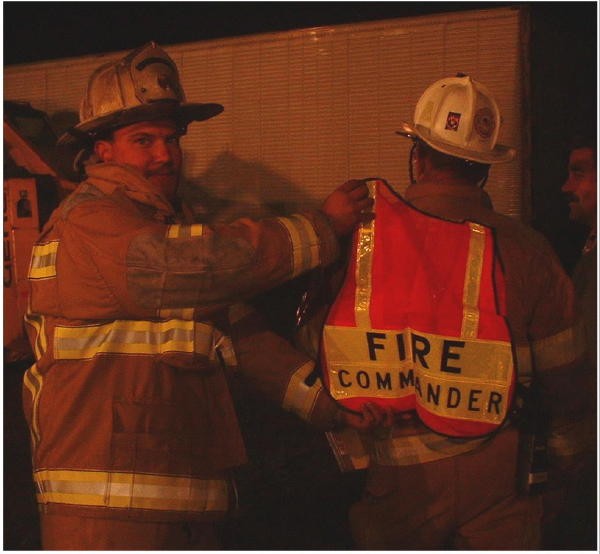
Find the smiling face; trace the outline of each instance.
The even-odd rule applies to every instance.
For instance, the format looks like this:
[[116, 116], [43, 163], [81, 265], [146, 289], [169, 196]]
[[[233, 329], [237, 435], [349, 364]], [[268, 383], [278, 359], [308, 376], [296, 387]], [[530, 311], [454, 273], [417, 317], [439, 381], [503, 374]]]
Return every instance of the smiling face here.
[[572, 150], [569, 160], [568, 172], [568, 177], [561, 190], [566, 193], [570, 211], [570, 218], [575, 221], [591, 226], [595, 225], [597, 208], [597, 173], [595, 151], [591, 148], [585, 147]]
[[96, 141], [95, 146], [95, 152], [102, 162], [111, 162], [136, 167], [150, 181], [157, 191], [161, 192], [165, 197], [172, 201], [175, 197], [180, 175], [182, 160], [182, 155], [179, 143], [181, 132], [174, 122], [169, 120], [156, 120], [137, 123], [115, 130], [111, 139]]

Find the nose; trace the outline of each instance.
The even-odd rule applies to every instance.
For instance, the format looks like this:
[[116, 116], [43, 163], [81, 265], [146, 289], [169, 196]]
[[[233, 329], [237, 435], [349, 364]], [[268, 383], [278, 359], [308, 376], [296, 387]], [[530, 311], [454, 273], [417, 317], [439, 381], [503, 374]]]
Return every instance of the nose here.
[[152, 154], [154, 162], [158, 164], [164, 164], [173, 161], [173, 153], [170, 146], [166, 140], [156, 140], [153, 146]]
[[572, 178], [568, 177], [562, 186], [561, 189], [563, 192], [569, 192], [573, 190], [574, 190], [572, 186], [571, 179]]

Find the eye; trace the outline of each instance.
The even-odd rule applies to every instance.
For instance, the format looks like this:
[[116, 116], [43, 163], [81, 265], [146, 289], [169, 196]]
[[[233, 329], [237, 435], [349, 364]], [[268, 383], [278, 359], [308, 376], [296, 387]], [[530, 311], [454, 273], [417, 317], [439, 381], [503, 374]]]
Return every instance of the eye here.
[[151, 145], [151, 141], [150, 137], [146, 136], [137, 136], [139, 137], [135, 137], [133, 141], [134, 143], [135, 144], [143, 147]]

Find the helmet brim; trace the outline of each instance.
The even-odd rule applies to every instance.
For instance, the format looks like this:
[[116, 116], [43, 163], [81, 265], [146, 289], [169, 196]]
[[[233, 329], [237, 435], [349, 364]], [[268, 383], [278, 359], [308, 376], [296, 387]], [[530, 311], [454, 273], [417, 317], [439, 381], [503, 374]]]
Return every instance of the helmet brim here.
[[88, 122], [81, 123], [68, 130], [59, 138], [57, 145], [61, 146], [72, 145], [84, 145], [93, 141], [98, 134], [143, 121], [151, 121], [159, 119], [172, 119], [182, 125], [186, 125], [193, 121], [203, 121], [220, 114], [225, 109], [222, 105], [215, 103], [188, 103], [180, 104], [176, 102], [164, 101], [149, 103], [132, 108], [115, 112]]
[[442, 141], [431, 136], [431, 131], [420, 125], [411, 125], [406, 122], [402, 122], [399, 129], [396, 134], [410, 138], [417, 138], [422, 140], [432, 148], [438, 151], [451, 156], [483, 164], [490, 164], [507, 162], [513, 160], [516, 154], [516, 149], [500, 144], [496, 144], [493, 150], [486, 152], [474, 151], [460, 148]]

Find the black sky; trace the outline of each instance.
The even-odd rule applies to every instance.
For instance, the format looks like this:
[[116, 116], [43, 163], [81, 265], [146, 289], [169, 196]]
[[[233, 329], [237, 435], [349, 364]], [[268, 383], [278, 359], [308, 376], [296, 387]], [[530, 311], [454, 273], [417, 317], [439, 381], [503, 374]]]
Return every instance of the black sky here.
[[399, 17], [415, 16], [441, 12], [500, 7], [517, 4], [509, 2], [146, 2], [27, 2], [5, 1], [3, 5], [4, 27], [4, 64], [8, 65], [128, 49], [152, 39], [163, 45], [167, 45], [232, 36]]

